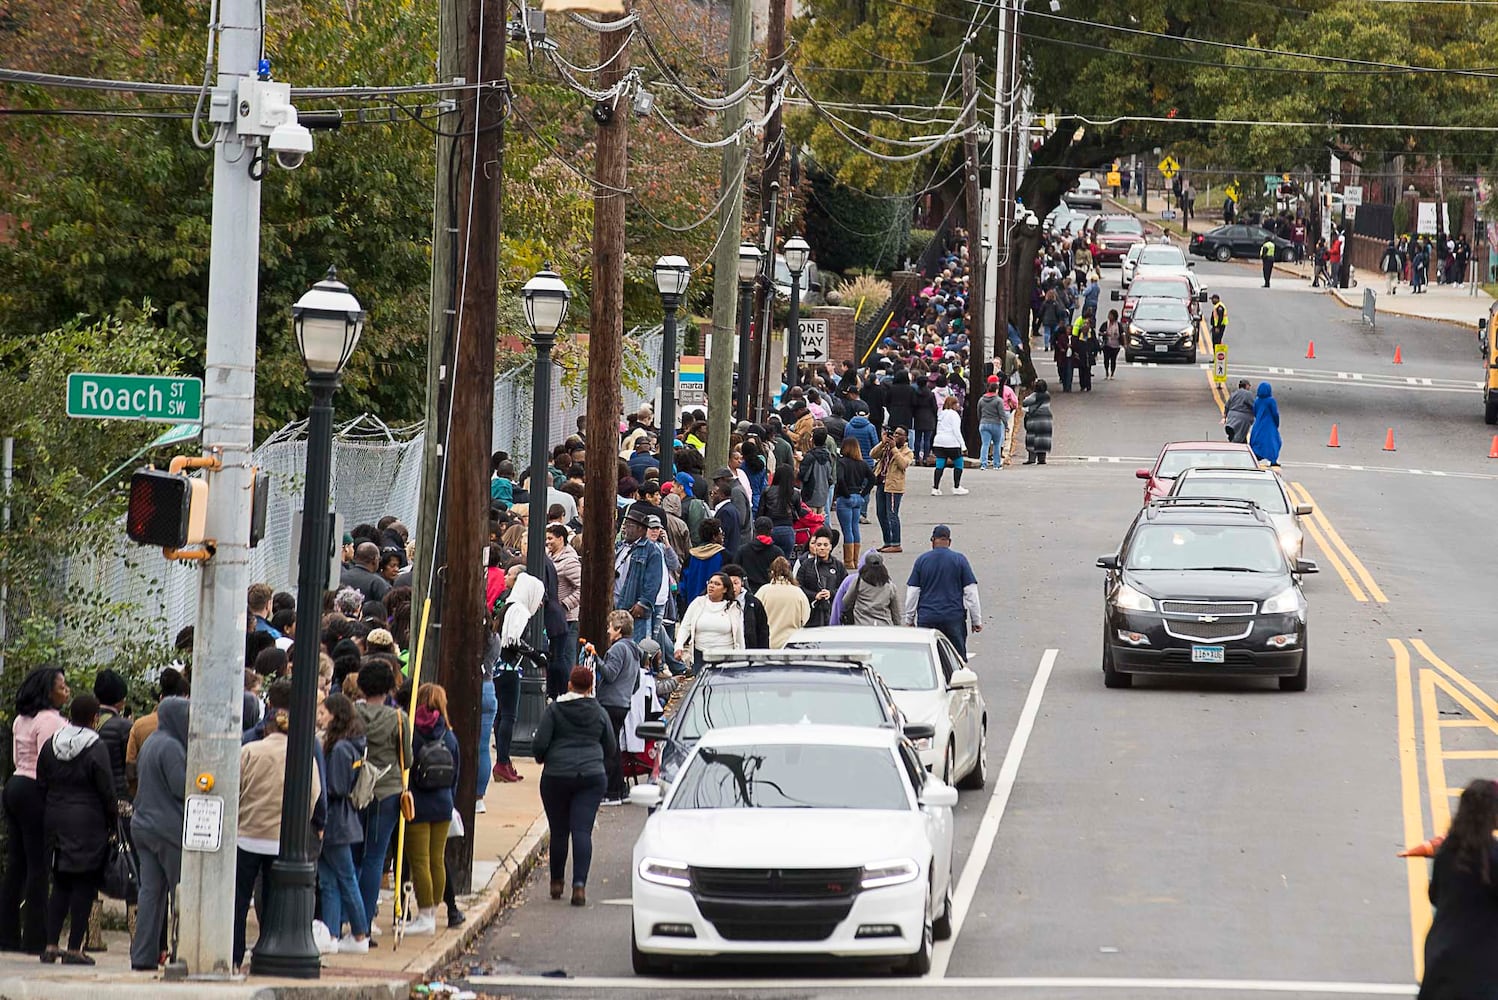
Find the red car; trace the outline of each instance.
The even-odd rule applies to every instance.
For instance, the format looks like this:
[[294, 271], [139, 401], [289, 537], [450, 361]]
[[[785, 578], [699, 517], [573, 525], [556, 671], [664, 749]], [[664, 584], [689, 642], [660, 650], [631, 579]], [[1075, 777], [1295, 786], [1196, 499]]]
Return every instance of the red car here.
[[1144, 228], [1140, 220], [1131, 215], [1105, 215], [1096, 218], [1089, 231], [1092, 242], [1097, 246], [1095, 260], [1099, 266], [1106, 264], [1121, 266], [1122, 260], [1134, 244], [1145, 242]]
[[1184, 275], [1146, 273], [1135, 277], [1126, 293], [1116, 289], [1111, 292], [1111, 299], [1115, 301], [1122, 300], [1121, 319], [1127, 326], [1139, 300], [1145, 298], [1160, 298], [1175, 299], [1184, 302], [1194, 323], [1201, 319], [1199, 304], [1206, 301], [1207, 295], [1205, 291], [1198, 293], [1194, 292], [1191, 279]]
[[1218, 441], [1185, 441], [1167, 443], [1163, 447], [1153, 468], [1136, 470], [1136, 478], [1146, 480], [1143, 501], [1146, 505], [1169, 494], [1177, 477], [1188, 468], [1259, 469], [1258, 459], [1247, 444]]

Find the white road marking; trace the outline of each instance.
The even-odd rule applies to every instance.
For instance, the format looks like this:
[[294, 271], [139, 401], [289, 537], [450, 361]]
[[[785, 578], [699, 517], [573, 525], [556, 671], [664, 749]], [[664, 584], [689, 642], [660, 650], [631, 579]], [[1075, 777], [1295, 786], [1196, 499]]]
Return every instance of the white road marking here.
[[1042, 656], [1001, 765], [994, 787], [952, 898], [952, 933], [950, 939], [935, 944], [931, 976], [937, 979], [943, 978], [977, 891], [978, 885], [991, 853], [1009, 800], [1017, 780], [1019, 768], [1059, 651], [1049, 647]]
[[[1368, 466], [1352, 464], [1284, 461], [1281, 465], [1286, 468], [1301, 468], [1410, 475], [1424, 475], [1447, 478], [1477, 480], [1498, 480], [1498, 473], [1491, 474], [1467, 472], [1413, 469], [1409, 468]], [[1052, 454], [1050, 460], [1052, 464], [1075, 462], [1122, 464], [1152, 464], [1156, 457], [1067, 456]]]
[[589, 991], [646, 990], [653, 992], [728, 991], [933, 990], [981, 989], [1000, 990], [1141, 990], [1335, 995], [1360, 997], [1415, 997], [1416, 985], [1327, 981], [1133, 978], [1123, 977], [974, 977], [906, 979], [899, 977], [776, 979], [771, 977], [742, 979], [717, 978], [589, 977], [567, 978], [516, 975], [465, 977], [469, 986]]

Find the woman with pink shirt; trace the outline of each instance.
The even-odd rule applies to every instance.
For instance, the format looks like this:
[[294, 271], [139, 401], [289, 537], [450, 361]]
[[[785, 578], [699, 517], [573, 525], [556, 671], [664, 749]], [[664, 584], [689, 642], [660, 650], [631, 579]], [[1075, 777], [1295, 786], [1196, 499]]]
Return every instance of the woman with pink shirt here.
[[61, 668], [42, 666], [31, 671], [22, 681], [15, 696], [15, 717], [12, 727], [14, 773], [3, 789], [3, 805], [8, 825], [5, 874], [0, 884], [0, 951], [19, 951], [40, 956], [46, 943], [45, 912], [48, 881], [44, 827], [44, 799], [37, 781], [37, 761], [42, 748], [67, 722], [58, 710], [69, 701], [70, 691]]

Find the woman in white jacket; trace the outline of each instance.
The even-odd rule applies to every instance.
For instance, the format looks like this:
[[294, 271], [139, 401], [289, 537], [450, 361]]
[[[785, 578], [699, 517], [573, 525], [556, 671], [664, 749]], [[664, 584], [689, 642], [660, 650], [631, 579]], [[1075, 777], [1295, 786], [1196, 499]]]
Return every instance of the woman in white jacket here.
[[965, 443], [962, 430], [960, 403], [955, 395], [948, 397], [939, 414], [932, 451], [936, 457], [932, 496], [942, 496], [941, 484], [946, 464], [952, 464], [954, 470], [953, 477], [953, 495], [966, 495], [969, 491], [961, 486]]
[[732, 589], [730, 582], [724, 574], [717, 573], [708, 578], [705, 593], [691, 602], [678, 625], [677, 638], [678, 656], [684, 660], [690, 657], [695, 670], [701, 667], [703, 653], [710, 651], [740, 649], [744, 646], [744, 635], [742, 609], [731, 599]]

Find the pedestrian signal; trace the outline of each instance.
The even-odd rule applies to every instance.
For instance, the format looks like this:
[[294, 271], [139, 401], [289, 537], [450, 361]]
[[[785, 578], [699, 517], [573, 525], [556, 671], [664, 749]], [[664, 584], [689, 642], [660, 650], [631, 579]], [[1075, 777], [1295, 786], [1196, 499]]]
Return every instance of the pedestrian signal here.
[[203, 542], [208, 492], [208, 485], [203, 479], [145, 467], [132, 475], [126, 519], [127, 536], [137, 543], [173, 549]]

